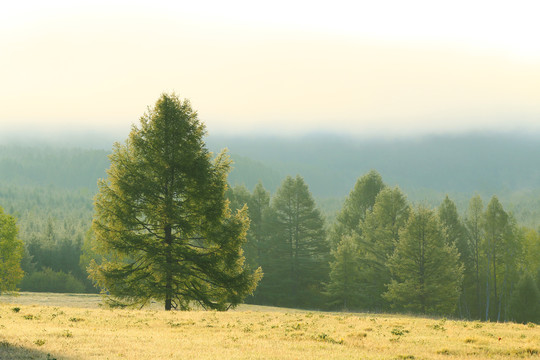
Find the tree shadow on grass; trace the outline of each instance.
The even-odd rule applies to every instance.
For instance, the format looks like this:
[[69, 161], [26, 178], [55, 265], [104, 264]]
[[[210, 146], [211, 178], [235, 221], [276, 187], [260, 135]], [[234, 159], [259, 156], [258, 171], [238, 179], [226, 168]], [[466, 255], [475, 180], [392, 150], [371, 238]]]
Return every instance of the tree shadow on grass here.
[[61, 356], [33, 349], [26, 348], [21, 346], [13, 345], [6, 341], [0, 341], [0, 359], [5, 360], [75, 360], [75, 358]]

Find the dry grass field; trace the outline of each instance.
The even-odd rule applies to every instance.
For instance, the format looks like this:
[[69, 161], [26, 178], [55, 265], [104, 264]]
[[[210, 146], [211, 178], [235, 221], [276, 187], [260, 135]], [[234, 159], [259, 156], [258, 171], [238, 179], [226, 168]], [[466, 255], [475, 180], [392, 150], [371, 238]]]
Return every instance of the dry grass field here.
[[470, 322], [405, 316], [353, 313], [323, 313], [243, 305], [235, 311], [223, 312], [203, 311], [181, 312], [165, 312], [156, 306], [141, 310], [112, 310], [99, 308], [99, 297], [90, 295], [27, 294], [16, 297], [0, 296], [0, 359], [42, 359], [46, 360], [107, 359], [351, 359], [491, 359], [540, 358], [540, 326], [515, 324]]

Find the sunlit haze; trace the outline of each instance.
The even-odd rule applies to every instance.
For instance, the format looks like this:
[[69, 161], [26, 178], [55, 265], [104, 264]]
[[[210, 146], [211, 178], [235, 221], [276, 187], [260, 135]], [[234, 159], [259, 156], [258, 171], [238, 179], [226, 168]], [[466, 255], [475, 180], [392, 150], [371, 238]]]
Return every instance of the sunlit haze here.
[[30, 128], [38, 131], [85, 130], [100, 132], [125, 132], [163, 92], [175, 92], [181, 97], [189, 98], [211, 134], [271, 133], [280, 135], [325, 132], [365, 135], [376, 134], [398, 135], [471, 131], [540, 131], [540, 20], [540, 3], [533, 1], [466, 1], [436, 2], [427, 1], [320, 1], [276, 1], [263, 3], [248, 1], [169, 1], [84, 2], [62, 1], [4, 2], [0, 8], [0, 131], [20, 131]]

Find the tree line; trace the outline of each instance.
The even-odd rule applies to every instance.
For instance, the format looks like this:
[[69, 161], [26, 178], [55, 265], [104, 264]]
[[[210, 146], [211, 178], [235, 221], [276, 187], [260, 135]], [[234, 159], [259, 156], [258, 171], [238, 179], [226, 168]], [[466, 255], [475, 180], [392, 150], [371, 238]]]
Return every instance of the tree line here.
[[496, 321], [540, 322], [540, 237], [537, 231], [518, 225], [512, 214], [506, 212], [495, 195], [485, 206], [480, 196], [472, 197], [464, 217], [459, 215], [455, 203], [447, 196], [435, 210], [425, 205], [412, 206], [399, 188], [387, 186], [375, 170], [358, 179], [333, 224], [326, 224], [302, 177], [286, 177], [273, 197], [259, 182], [251, 193], [243, 186], [235, 186], [227, 191], [233, 210], [247, 204], [251, 222], [244, 253], [251, 268], [262, 267], [264, 276], [249, 302], [266, 305], [311, 308], [324, 308], [369, 311], [398, 311]]
[[[272, 197], [259, 181], [251, 193], [245, 186], [230, 186], [226, 194], [233, 212], [246, 205], [251, 221], [244, 250], [247, 264], [253, 269], [261, 266], [264, 275], [253, 295], [245, 301], [256, 304], [309, 308], [375, 311], [408, 311], [496, 321], [540, 321], [540, 237], [537, 230], [519, 225], [511, 213], [507, 212], [495, 195], [486, 205], [478, 195], [471, 198], [466, 213], [460, 217], [453, 201], [447, 196], [435, 210], [425, 206], [412, 206], [399, 188], [386, 186], [378, 172], [371, 171], [358, 180], [332, 224], [326, 222], [302, 176], [287, 177]], [[56, 190], [46, 187], [38, 193], [25, 191], [26, 196], [18, 196], [16, 187], [3, 188], [2, 196], [11, 210], [29, 204], [27, 212], [14, 211], [16, 217], [24, 219], [25, 225], [19, 235], [24, 241], [22, 264], [25, 276], [18, 287], [27, 291], [97, 292], [85, 271], [94, 255], [88, 230], [92, 211], [87, 203], [90, 197], [86, 191], [57, 197]], [[47, 217], [38, 203], [51, 203], [50, 198], [55, 198], [54, 203], [70, 202], [80, 212], [72, 218], [56, 209], [55, 217]]]
[[[407, 311], [495, 321], [540, 321], [540, 258], [540, 237], [537, 230], [519, 225], [511, 213], [506, 211], [495, 195], [486, 205], [478, 195], [471, 198], [466, 213], [460, 217], [454, 202], [447, 196], [435, 210], [425, 206], [412, 206], [399, 188], [386, 186], [378, 172], [372, 171], [359, 179], [331, 225], [326, 221], [302, 177], [287, 177], [272, 197], [259, 181], [251, 193], [245, 186], [230, 186], [226, 194], [233, 212], [246, 205], [251, 221], [244, 250], [247, 264], [253, 269], [261, 266], [264, 275], [253, 295], [245, 300], [253, 304], [326, 309], [342, 309], [370, 311]], [[97, 292], [85, 270], [93, 256], [89, 224], [91, 218], [90, 195], [87, 191], [62, 192], [49, 187], [31, 190], [10, 186], [4, 188], [0, 194], [7, 209], [25, 223], [18, 235], [24, 242], [24, 251], [21, 263], [25, 274], [18, 287], [26, 291]], [[69, 202], [71, 207], [62, 212], [63, 202]], [[24, 212], [15, 209], [27, 208]]]

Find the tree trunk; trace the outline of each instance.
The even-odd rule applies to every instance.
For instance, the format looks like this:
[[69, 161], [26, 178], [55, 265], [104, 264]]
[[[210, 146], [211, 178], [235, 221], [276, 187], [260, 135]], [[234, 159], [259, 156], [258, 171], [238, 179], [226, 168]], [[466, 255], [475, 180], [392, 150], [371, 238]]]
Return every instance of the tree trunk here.
[[166, 291], [165, 298], [165, 310], [169, 312], [172, 308], [172, 265], [173, 261], [172, 252], [172, 233], [170, 225], [166, 225], [164, 230], [165, 230], [166, 254], [166, 282], [165, 287]]
[[[494, 241], [493, 254], [493, 281], [494, 295], [494, 299], [497, 303], [499, 300], [497, 292], [497, 283], [496, 264], [496, 254], [495, 243]], [[494, 304], [496, 309], [500, 306], [498, 305], [500, 304], [496, 303]]]
[[[502, 304], [502, 298], [506, 291], [506, 284], [508, 269], [508, 265], [506, 265], [505, 274], [503, 279], [503, 283], [501, 291], [499, 300], [498, 309], [497, 322], [499, 322], [500, 321]], [[505, 306], [506, 308], [506, 304], [505, 302]]]
[[486, 287], [486, 302], [485, 317], [485, 321], [488, 321], [489, 319], [490, 296], [489, 280], [490, 278], [490, 258], [489, 253], [487, 257], [488, 262], [487, 266]]
[[480, 287], [479, 266], [479, 252], [478, 245], [476, 245], [476, 286], [477, 306], [477, 318], [481, 319], [481, 300]]

